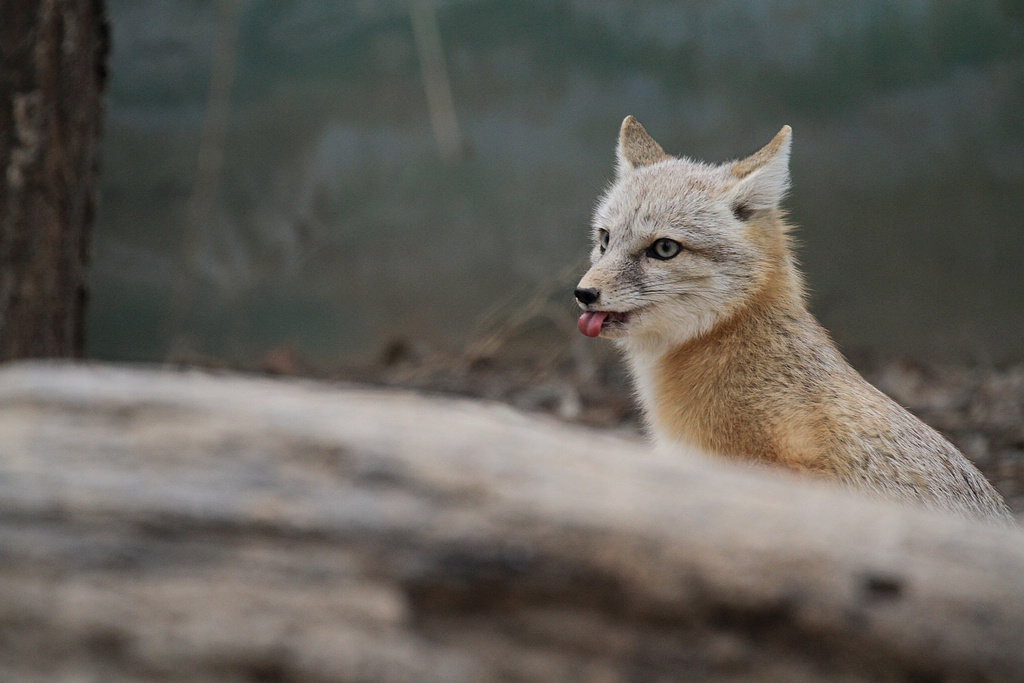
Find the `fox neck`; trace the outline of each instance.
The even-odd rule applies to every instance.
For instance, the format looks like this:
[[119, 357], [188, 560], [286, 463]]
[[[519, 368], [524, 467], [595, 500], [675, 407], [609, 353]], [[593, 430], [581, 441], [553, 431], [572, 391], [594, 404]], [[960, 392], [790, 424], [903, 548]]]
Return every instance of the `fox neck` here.
[[802, 364], [801, 349], [823, 346], [826, 353], [844, 363], [804, 305], [802, 282], [784, 244], [772, 268], [767, 269], [761, 285], [738, 309], [689, 340], [655, 339], [624, 340], [622, 344], [650, 431], [660, 445], [683, 445], [692, 450], [778, 461], [783, 453], [800, 452], [799, 444], [780, 444], [780, 435], [769, 433], [778, 421], [771, 405], [767, 404], [764, 378]]

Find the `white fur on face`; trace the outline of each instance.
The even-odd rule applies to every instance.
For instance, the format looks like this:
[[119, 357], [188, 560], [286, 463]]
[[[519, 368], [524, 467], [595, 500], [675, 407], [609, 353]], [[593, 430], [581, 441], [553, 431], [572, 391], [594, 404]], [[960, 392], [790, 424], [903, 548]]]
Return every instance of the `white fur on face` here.
[[[681, 344], [705, 332], [737, 308], [753, 284], [759, 254], [743, 237], [744, 224], [733, 215], [727, 191], [737, 185], [727, 165], [715, 166], [684, 159], [669, 159], [645, 167], [624, 170], [598, 203], [593, 223], [594, 247], [591, 254], [592, 267], [579, 284], [600, 291], [600, 299], [589, 309], [632, 313], [626, 328], [605, 333], [627, 349], [653, 353]], [[670, 238], [683, 244], [683, 251], [673, 258], [663, 261], [647, 256], [646, 252], [655, 239]], [[604, 254], [600, 252], [598, 234], [605, 229], [611, 238]]]

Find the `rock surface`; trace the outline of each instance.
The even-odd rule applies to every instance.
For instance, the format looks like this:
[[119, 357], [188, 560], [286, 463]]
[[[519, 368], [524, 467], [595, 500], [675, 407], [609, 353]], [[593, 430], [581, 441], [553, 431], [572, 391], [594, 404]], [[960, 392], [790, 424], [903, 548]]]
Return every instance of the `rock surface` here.
[[488, 404], [314, 383], [108, 366], [17, 363], [0, 371], [0, 680], [35, 681], [806, 681], [1023, 680], [1024, 669], [1024, 534], [870, 501], [786, 476], [650, 452], [640, 444]]

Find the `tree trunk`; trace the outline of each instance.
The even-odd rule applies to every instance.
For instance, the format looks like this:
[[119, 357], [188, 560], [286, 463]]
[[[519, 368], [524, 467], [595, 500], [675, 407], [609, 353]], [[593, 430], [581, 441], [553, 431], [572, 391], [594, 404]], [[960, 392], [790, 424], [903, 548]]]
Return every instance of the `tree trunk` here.
[[476, 402], [312, 383], [124, 368], [31, 362], [5, 365], [0, 375], [0, 681], [184, 683], [280, 681], [409, 683], [686, 682], [1024, 682], [1024, 536], [1013, 530], [874, 501], [794, 475], [649, 450], [641, 444]]
[[89, 233], [95, 209], [95, 185], [108, 36], [102, 0], [3, 0], [0, 4], [0, 166], [5, 174], [0, 179], [0, 360], [31, 357], [80, 356], [83, 349], [83, 320], [86, 295], [85, 267]]

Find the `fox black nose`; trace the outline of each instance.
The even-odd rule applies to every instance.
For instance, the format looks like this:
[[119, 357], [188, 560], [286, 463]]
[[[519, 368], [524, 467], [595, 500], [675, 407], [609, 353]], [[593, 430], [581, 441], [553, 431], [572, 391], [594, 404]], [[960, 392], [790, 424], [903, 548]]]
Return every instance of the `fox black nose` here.
[[591, 304], [597, 301], [600, 295], [600, 291], [590, 288], [575, 288], [575, 296], [579, 302], [585, 305]]

